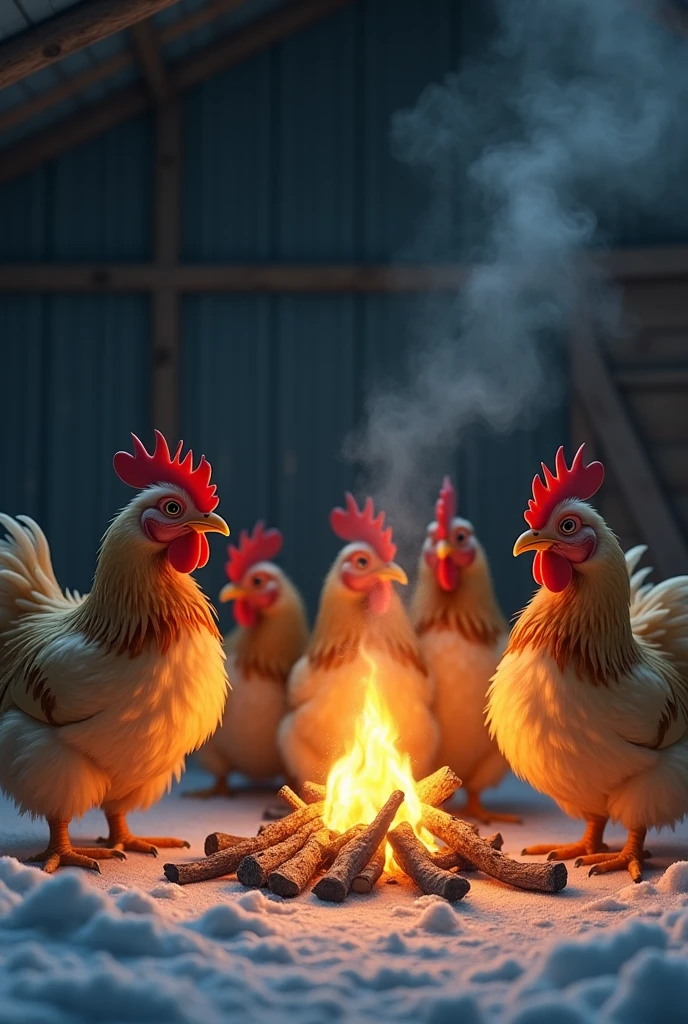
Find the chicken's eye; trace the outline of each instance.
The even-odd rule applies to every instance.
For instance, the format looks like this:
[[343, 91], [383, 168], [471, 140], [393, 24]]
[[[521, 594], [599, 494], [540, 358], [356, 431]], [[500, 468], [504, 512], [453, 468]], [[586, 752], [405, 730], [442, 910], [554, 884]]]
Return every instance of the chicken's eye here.
[[458, 531], [455, 536], [455, 540], [457, 544], [463, 544], [466, 539], [466, 534], [462, 531]]
[[263, 577], [259, 575], [254, 575], [252, 582], [254, 587], [258, 589], [263, 585], [264, 581]]
[[182, 514], [183, 508], [180, 502], [174, 499], [168, 499], [161, 504], [162, 511], [169, 517], [175, 518]]
[[355, 563], [358, 568], [363, 569], [368, 566], [368, 560], [367, 556], [363, 555], [358, 555], [355, 559]]
[[578, 524], [576, 520], [572, 518], [564, 518], [559, 525], [559, 528], [562, 533], [569, 535], [574, 533], [578, 529]]

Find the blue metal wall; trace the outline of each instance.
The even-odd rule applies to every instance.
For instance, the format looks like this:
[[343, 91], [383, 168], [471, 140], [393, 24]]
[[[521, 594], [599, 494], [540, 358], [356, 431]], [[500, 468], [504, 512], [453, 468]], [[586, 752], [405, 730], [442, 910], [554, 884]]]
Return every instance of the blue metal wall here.
[[[441, 79], [479, 32], [480, 5], [433, 0], [364, 0], [194, 90], [184, 101], [183, 259], [190, 261], [384, 261], [395, 257], [412, 238], [423, 194], [410, 172], [392, 158], [389, 140], [390, 116], [413, 102], [428, 82]], [[338, 546], [327, 525], [327, 512], [354, 480], [355, 468], [341, 457], [341, 442], [360, 417], [367, 391], [382, 380], [403, 378], [416, 300], [403, 296], [259, 297], [187, 296], [182, 303], [181, 418], [183, 437], [212, 460], [225, 514], [236, 532], [262, 515], [285, 530], [284, 562], [315, 607], [320, 583]], [[100, 534], [128, 492], [113, 475], [111, 457], [133, 429], [149, 439], [149, 308], [145, 297], [0, 297], [2, 471], [0, 475], [0, 508], [36, 514], [50, 536], [58, 575], [63, 585], [88, 588]], [[152, 122], [141, 117], [0, 191], [0, 260], [149, 259], [152, 251]], [[528, 567], [510, 559], [510, 542], [518, 530], [534, 464], [568, 433], [565, 403], [530, 433], [499, 439], [482, 436], [455, 460], [463, 507], [475, 520], [491, 554], [505, 610], [512, 612], [529, 593]], [[223, 580], [223, 547], [218, 541], [203, 580], [214, 597]]]

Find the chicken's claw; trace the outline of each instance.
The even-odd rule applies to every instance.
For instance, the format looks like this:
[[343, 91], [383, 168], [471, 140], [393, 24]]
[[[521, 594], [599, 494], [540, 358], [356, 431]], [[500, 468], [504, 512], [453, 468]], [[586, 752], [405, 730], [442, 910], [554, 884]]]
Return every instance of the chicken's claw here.
[[551, 844], [541, 844], [527, 847], [522, 850], [522, 855], [547, 856], [548, 861], [566, 860], [593, 854], [606, 853], [608, 848], [602, 839], [607, 819], [599, 818], [590, 818], [587, 824], [586, 830], [580, 841], [554, 848]]
[[109, 827], [109, 834], [107, 838], [101, 841], [111, 848], [116, 850], [143, 853], [158, 857], [158, 848], [190, 848], [190, 842], [172, 837], [143, 837], [133, 835], [128, 826], [125, 814], [117, 812], [106, 814]]
[[40, 853], [27, 858], [27, 863], [42, 863], [44, 872], [51, 875], [60, 867], [79, 867], [100, 872], [99, 860], [110, 859], [124, 860], [126, 856], [122, 851], [115, 849], [86, 848], [80, 847], [57, 850], [50, 847]]
[[642, 863], [649, 856], [649, 852], [642, 849], [646, 830], [630, 830], [628, 838], [623, 850], [617, 853], [595, 853], [580, 857], [575, 862], [575, 867], [591, 865], [589, 876], [627, 869], [633, 881], [638, 884], [642, 879]]

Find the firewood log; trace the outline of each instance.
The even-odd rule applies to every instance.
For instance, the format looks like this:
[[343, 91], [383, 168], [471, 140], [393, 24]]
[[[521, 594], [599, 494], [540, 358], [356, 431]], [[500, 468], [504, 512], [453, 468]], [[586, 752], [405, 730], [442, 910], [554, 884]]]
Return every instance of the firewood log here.
[[[261, 827], [259, 836], [261, 840], [267, 840], [264, 845], [256, 848], [263, 849], [280, 841], [290, 835], [313, 818], [322, 815], [322, 805], [304, 805], [304, 806], [283, 818], [265, 825]], [[217, 832], [209, 835], [205, 841], [205, 855], [211, 855], [228, 848], [227, 837], [224, 833]]]
[[567, 885], [567, 868], [562, 862], [538, 864], [527, 864], [513, 860], [487, 844], [464, 822], [440, 810], [423, 804], [422, 823], [430, 832], [471, 863], [479, 870], [507, 884], [523, 889], [546, 892], [558, 892]]
[[359, 873], [354, 879], [351, 887], [353, 892], [364, 894], [371, 892], [374, 887], [383, 874], [386, 861], [386, 838], [380, 845], [374, 853], [369, 862]]
[[301, 849], [271, 872], [268, 879], [268, 885], [271, 891], [277, 895], [287, 898], [292, 898], [300, 894], [316, 873], [322, 861], [324, 851], [333, 838], [333, 832], [326, 828], [322, 828], [316, 832], [310, 835]]
[[[431, 860], [435, 866], [448, 870], [455, 868], [464, 872], [476, 870], [475, 866], [453, 850], [449, 849], [445, 849], [429, 854]], [[501, 850], [503, 845], [503, 838], [500, 833], [496, 833], [486, 839], [485, 842], [494, 849]]]
[[435, 866], [432, 861], [425, 846], [417, 839], [410, 824], [403, 822], [389, 832], [387, 837], [394, 851], [395, 859], [404, 872], [414, 880], [423, 893], [439, 895], [450, 902], [455, 902], [463, 898], [470, 889], [470, 883], [461, 876]]
[[271, 872], [287, 861], [304, 846], [311, 834], [322, 828], [322, 822], [320, 818], [315, 818], [286, 839], [264, 850], [249, 854], [242, 859], [237, 868], [237, 880], [247, 888], [260, 888], [266, 885]]
[[366, 827], [361, 834], [342, 849], [331, 868], [314, 886], [313, 892], [319, 899], [330, 902], [342, 902], [350, 890], [353, 881], [369, 861], [384, 838], [404, 798], [403, 791], [393, 792], [371, 824]]

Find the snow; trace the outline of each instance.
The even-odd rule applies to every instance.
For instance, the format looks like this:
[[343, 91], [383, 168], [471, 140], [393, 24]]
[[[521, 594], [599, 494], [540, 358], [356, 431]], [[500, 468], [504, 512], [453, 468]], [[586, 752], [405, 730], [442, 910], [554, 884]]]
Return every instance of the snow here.
[[[71, 1022], [209, 1024], [222, 1021], [285, 1022], [300, 1024], [406, 1021], [434, 1024], [551, 1024], [639, 1024], [685, 1020], [688, 997], [688, 860], [688, 826], [647, 838], [654, 855], [641, 884], [633, 885], [626, 873], [588, 877], [585, 870], [570, 867], [568, 888], [558, 895], [523, 893], [472, 873], [467, 898], [452, 907], [435, 896], [420, 896], [409, 881], [377, 887], [370, 895], [355, 895], [341, 905], [322, 904], [310, 894], [285, 902], [265, 891], [248, 891], [229, 878], [182, 888], [165, 882], [161, 860], [130, 853], [126, 862], [103, 861], [101, 876], [69, 869], [48, 877], [15, 859], [44, 847], [45, 824], [18, 817], [9, 803], [0, 802], [0, 851], [13, 855], [0, 858], [0, 1024], [67, 1024]], [[193, 772], [149, 814], [130, 817], [133, 828], [145, 834], [178, 834], [192, 841], [192, 850], [165, 851], [165, 860], [200, 857], [206, 833], [220, 829], [238, 834], [255, 834], [265, 808], [275, 803], [270, 793], [246, 793], [229, 800], [186, 800], [180, 793], [203, 785], [204, 777]], [[516, 856], [524, 843], [576, 839], [581, 826], [564, 818], [548, 801], [509, 778], [491, 804], [524, 814], [524, 826], [503, 826], [506, 850]], [[102, 816], [93, 812], [73, 826], [73, 839], [89, 844], [102, 831]], [[613, 828], [607, 837], [612, 846], [621, 844], [623, 833]]]

